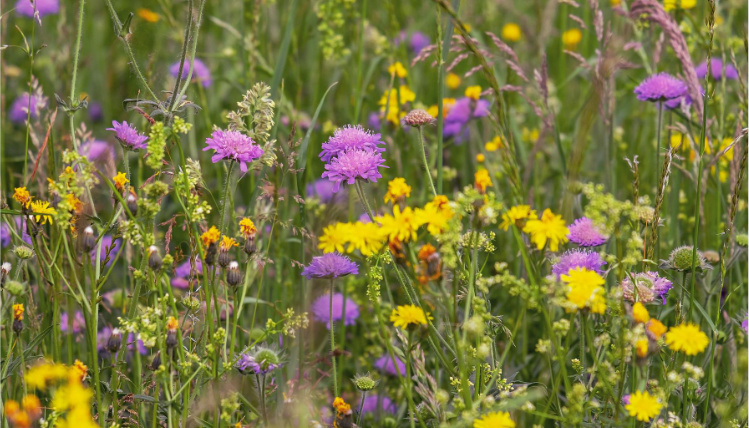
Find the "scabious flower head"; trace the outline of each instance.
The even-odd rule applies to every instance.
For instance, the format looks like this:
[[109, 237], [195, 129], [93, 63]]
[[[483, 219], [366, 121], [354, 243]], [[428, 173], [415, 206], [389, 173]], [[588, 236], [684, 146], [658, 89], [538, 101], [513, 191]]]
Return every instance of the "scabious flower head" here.
[[657, 397], [649, 394], [647, 391], [637, 391], [629, 395], [628, 402], [625, 407], [630, 416], [638, 418], [636, 420], [645, 422], [658, 416], [663, 406]]
[[[29, 93], [24, 93], [16, 98], [12, 104], [9, 110], [8, 116], [11, 122], [21, 125], [25, 123], [30, 114], [30, 119], [35, 119], [39, 117], [40, 109], [46, 107], [46, 99], [35, 95], [29, 95]], [[19, 3], [24, 2], [30, 5], [29, 0], [20, 0]], [[42, 4], [37, 0], [37, 5]], [[28, 16], [32, 16], [33, 12], [28, 15]]]
[[147, 147], [146, 142], [148, 140], [148, 136], [138, 133], [137, 129], [126, 121], [120, 123], [116, 121], [112, 121], [112, 128], [107, 128], [107, 130], [115, 132], [115, 138], [126, 148], [132, 150], [144, 149]]
[[569, 226], [569, 233], [568, 237], [570, 241], [575, 243], [582, 247], [593, 247], [602, 245], [607, 242], [607, 237], [601, 233], [598, 227], [593, 224], [592, 220], [586, 217], [583, 217], [578, 219]]
[[511, 418], [509, 413], [499, 411], [485, 414], [481, 417], [475, 420], [474, 419], [473, 428], [515, 428], [516, 424]]
[[247, 172], [247, 164], [261, 157], [264, 153], [263, 149], [256, 144], [254, 140], [238, 131], [224, 130], [217, 129], [213, 131], [212, 136], [206, 139], [206, 146], [202, 151], [214, 150], [215, 152], [212, 157], [212, 162], [216, 163], [222, 160], [233, 160], [238, 162], [242, 172]]
[[553, 214], [550, 209], [546, 209], [543, 213], [540, 219], [529, 219], [523, 228], [523, 232], [530, 234], [532, 242], [536, 244], [537, 248], [541, 251], [549, 242], [549, 250], [553, 252], [557, 251], [560, 243], [562, 244], [568, 241], [567, 235], [570, 233], [561, 215]]
[[48, 221], [51, 225], [53, 222], [52, 216], [56, 214], [55, 208], [49, 206], [49, 202], [45, 201], [38, 200], [31, 203], [31, 211], [36, 214], [35, 218], [37, 222], [41, 224], [46, 224]]
[[[194, 58], [194, 70], [192, 76], [195, 80], [201, 83], [205, 87], [211, 86], [212, 80], [210, 71], [206, 65], [200, 59]], [[176, 78], [179, 72], [180, 64], [178, 61], [171, 65], [169, 70], [171, 75]], [[190, 67], [190, 61], [185, 58], [182, 74], [182, 79], [187, 78]]]
[[[724, 65], [722, 60], [718, 58], [711, 58], [711, 74], [714, 80], [720, 81], [723, 77], [730, 80], [738, 80], [738, 73], [736, 69], [733, 65], [729, 64]], [[707, 62], [704, 61], [694, 68], [699, 79], [704, 79], [707, 74]]]
[[683, 352], [689, 356], [697, 355], [705, 350], [709, 343], [709, 339], [707, 335], [701, 331], [698, 325], [691, 323], [685, 323], [678, 326], [672, 327], [669, 329], [665, 336], [666, 343], [671, 350], [678, 352]]
[[576, 268], [561, 276], [562, 281], [566, 283], [569, 287], [566, 297], [568, 302], [578, 309], [588, 308], [592, 313], [603, 314], [606, 308], [605, 295], [605, 289], [601, 286], [606, 282], [597, 272], [588, 270], [584, 268]]
[[502, 222], [500, 226], [503, 230], [507, 231], [511, 225], [514, 225], [521, 229], [523, 228], [526, 220], [531, 219], [537, 219], [537, 215], [536, 211], [531, 209], [530, 205], [517, 205], [510, 208], [507, 212], [502, 214]]
[[387, 374], [395, 376], [405, 376], [406, 372], [406, 368], [405, 364], [399, 357], [395, 356], [395, 362], [394, 364], [393, 359], [387, 352], [375, 361], [374, 366], [376, 369]]
[[[678, 271], [691, 271], [693, 263], [693, 253], [694, 251], [692, 246], [681, 246], [672, 251], [666, 263], [666, 267]], [[710, 267], [701, 251], [696, 251], [696, 262], [694, 263], [696, 270], [701, 270], [710, 269]]]
[[638, 301], [646, 304], [655, 301], [656, 297], [661, 298], [663, 304], [666, 305], [667, 293], [672, 287], [672, 282], [665, 278], [660, 277], [656, 272], [646, 272], [642, 273], [638, 273], [626, 276], [621, 285], [623, 293], [623, 297], [630, 302], [635, 302], [635, 288]]
[[[488, 116], [489, 112], [489, 101], [482, 99], [475, 100], [468, 97], [463, 97], [448, 104], [448, 109], [445, 116], [443, 134], [445, 138], [453, 138], [457, 144], [468, 138], [468, 124], [470, 120]], [[445, 108], [443, 102], [443, 109]]]
[[395, 204], [410, 196], [411, 191], [411, 187], [406, 182], [404, 178], [399, 177], [392, 180], [388, 183], [388, 190], [384, 198], [384, 203], [391, 202]]
[[124, 172], [118, 172], [118, 174], [114, 177], [112, 179], [113, 182], [115, 187], [118, 191], [122, 192], [124, 189], [125, 184], [129, 182]]
[[394, 308], [390, 316], [390, 320], [396, 328], [406, 329], [411, 325], [417, 326], [422, 325], [427, 325], [427, 319], [433, 319], [429, 314], [424, 312], [421, 308], [414, 305], [402, 305]]
[[309, 279], [314, 278], [336, 278], [346, 276], [352, 274], [358, 274], [358, 265], [347, 257], [337, 253], [328, 253], [321, 256], [314, 257], [308, 266], [303, 270], [302, 275]]
[[204, 247], [208, 247], [209, 245], [217, 243], [219, 241], [221, 234], [215, 226], [211, 226], [208, 231], [204, 232], [201, 236], [201, 240]]
[[18, 188], [15, 188], [13, 199], [20, 203], [24, 208], [28, 208], [32, 200], [33, 196], [31, 196], [26, 187], [22, 187]]
[[682, 81], [674, 77], [667, 73], [663, 72], [658, 74], [653, 75], [645, 79], [640, 85], [635, 88], [634, 92], [639, 100], [644, 101], [659, 102], [681, 97], [687, 93], [687, 85]]
[[570, 250], [563, 254], [559, 259], [552, 267], [552, 273], [557, 276], [557, 278], [575, 268], [580, 267], [599, 273], [602, 273], [602, 268], [606, 263], [598, 253], [585, 250]]
[[506, 41], [511, 42], [515, 42], [519, 41], [522, 37], [522, 31], [519, 25], [515, 23], [508, 23], [503, 26], [501, 33], [502, 38]]
[[375, 182], [382, 177], [379, 171], [380, 167], [389, 168], [384, 165], [384, 160], [378, 151], [370, 150], [361, 150], [353, 149], [340, 154], [325, 165], [325, 170], [321, 177], [326, 178], [334, 183], [333, 192], [339, 191], [341, 183], [353, 184], [358, 180], [367, 180]]
[[339, 156], [350, 150], [360, 150], [378, 153], [386, 151], [380, 146], [385, 144], [381, 139], [381, 134], [365, 129], [359, 125], [347, 125], [343, 127], [336, 129], [333, 135], [326, 142], [322, 144], [322, 150], [319, 156], [323, 162], [328, 162], [335, 157]]
[[33, 6], [30, 0], [18, 0], [15, 6], [16, 12], [20, 15], [33, 18], [35, 9], [38, 11], [40, 17], [57, 14], [59, 13], [59, 0], [35, 0]]
[[72, 318], [72, 331], [69, 331], [69, 326], [71, 319], [70, 315], [67, 312], [63, 312], [60, 316], [60, 330], [64, 333], [69, 333], [76, 334], [80, 333], [84, 330], [85, 326], [85, 320], [82, 311], [76, 311]]
[[374, 218], [381, 226], [381, 230], [383, 234], [387, 235], [389, 240], [395, 240], [403, 242], [416, 239], [416, 230], [423, 224], [423, 220], [419, 214], [419, 212], [407, 207], [402, 211], [398, 205], [393, 206], [393, 215], [387, 214]]
[[[332, 316], [333, 322], [344, 321], [344, 325], [354, 325], [359, 315], [359, 307], [352, 299], [348, 298], [344, 299], [343, 294], [339, 293], [333, 294]], [[327, 328], [331, 329], [330, 316], [330, 299], [328, 295], [324, 294], [317, 298], [311, 305], [311, 311], [314, 317], [317, 321], [325, 323]], [[345, 313], [344, 310], [344, 300], [345, 302]]]
[[483, 194], [485, 193], [487, 188], [493, 186], [488, 170], [482, 168], [475, 172], [475, 180], [474, 185], [476, 189]]
[[422, 109], [414, 109], [409, 112], [403, 119], [404, 123], [409, 126], [414, 127], [419, 127], [434, 123], [435, 119], [431, 114], [426, 111]]

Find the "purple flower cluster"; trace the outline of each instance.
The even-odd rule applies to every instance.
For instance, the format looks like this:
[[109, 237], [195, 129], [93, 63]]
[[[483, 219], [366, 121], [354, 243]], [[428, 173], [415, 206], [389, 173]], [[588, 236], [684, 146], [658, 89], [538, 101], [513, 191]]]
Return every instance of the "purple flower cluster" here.
[[[105, 357], [110, 354], [106, 347], [113, 330], [109, 327], [105, 327], [97, 333], [97, 350], [100, 356]], [[134, 351], [137, 346], [137, 351], [142, 355], [148, 355], [148, 350], [141, 339], [136, 337], [133, 333], [129, 333], [125, 344], [130, 352]]]
[[247, 164], [262, 156], [264, 153], [263, 149], [259, 146], [249, 137], [237, 131], [223, 130], [214, 130], [211, 136], [206, 139], [206, 146], [203, 151], [212, 150], [216, 151], [212, 157], [213, 164], [225, 159], [237, 161], [242, 172], [247, 172]]
[[375, 414], [381, 411], [391, 414], [397, 413], [397, 406], [388, 396], [384, 395], [373, 394], [371, 395], [367, 395], [364, 400], [360, 411], [364, 414]]
[[[712, 77], [719, 82], [723, 78], [731, 80], [738, 80], [738, 72], [734, 66], [730, 64], [726, 64], [724, 65], [721, 59], [712, 58], [710, 66]], [[707, 62], [705, 60], [694, 69], [698, 78], [703, 79], [707, 76]]]
[[254, 374], [265, 374], [274, 370], [280, 366], [280, 364], [273, 363], [269, 361], [259, 361], [253, 356], [248, 353], [242, 353], [240, 356], [234, 367], [243, 375]]
[[468, 138], [468, 124], [470, 120], [487, 116], [489, 113], [489, 107], [490, 103], [486, 100], [480, 99], [476, 100], [466, 97], [464, 97], [457, 100], [453, 106], [449, 110], [445, 118], [444, 123], [443, 134], [445, 138], [454, 138], [455, 142], [459, 143]]
[[381, 139], [381, 135], [365, 129], [358, 125], [355, 126], [347, 125], [337, 129], [327, 142], [322, 144], [322, 150], [319, 156], [323, 162], [328, 162], [333, 158], [338, 156], [350, 150], [355, 150], [370, 151], [380, 153], [386, 150], [378, 146], [386, 144]]
[[[660, 277], [656, 272], [633, 273], [634, 285], [632, 279], [628, 276], [622, 281], [621, 285], [624, 298], [632, 303], [636, 300], [646, 304], [655, 301], [656, 297], [660, 298], [665, 306], [668, 291], [673, 287], [672, 282], [665, 278]], [[635, 287], [636, 291], [637, 300], [635, 299]]]
[[9, 119], [14, 123], [19, 124], [24, 124], [29, 116], [29, 110], [30, 112], [30, 118], [35, 119], [39, 117], [40, 109], [46, 107], [47, 102], [45, 98], [35, 95], [29, 95], [29, 93], [24, 93], [16, 98], [11, 105], [8, 115]]
[[[203, 87], [209, 87], [212, 83], [212, 79], [210, 71], [206, 65], [200, 59], [194, 58], [194, 69], [192, 77], [203, 85]], [[171, 66], [169, 70], [171, 75], [176, 78], [179, 72], [180, 66], [179, 60], [173, 64]], [[182, 78], [185, 79], [188, 75], [190, 67], [190, 61], [185, 58], [182, 73]]]
[[380, 139], [380, 134], [376, 134], [359, 126], [350, 126], [350, 125], [336, 130], [333, 136], [322, 146], [322, 150], [319, 156], [326, 164], [322, 177], [334, 183], [333, 192], [337, 192], [340, 188], [341, 183], [354, 184], [357, 179], [375, 182], [382, 177], [379, 171], [379, 167], [386, 167], [381, 154], [385, 150], [378, 146], [384, 144]]
[[107, 130], [115, 132], [115, 138], [126, 148], [131, 150], [146, 149], [146, 141], [148, 137], [137, 132], [139, 131], [126, 121], [120, 123], [116, 121], [112, 121], [112, 128], [107, 128]]
[[[345, 299], [341, 293], [336, 293], [333, 295], [332, 314], [332, 318], [333, 322], [344, 321], [344, 325], [351, 325], [355, 324], [356, 320], [359, 316], [359, 307], [352, 299], [348, 298]], [[311, 306], [311, 311], [314, 317], [317, 321], [325, 323], [327, 328], [331, 329], [330, 316], [330, 298], [326, 293], [315, 300]], [[344, 300], [345, 300], [345, 313], [344, 310]]]
[[314, 257], [308, 266], [303, 270], [302, 275], [309, 279], [314, 278], [336, 278], [346, 276], [352, 274], [358, 274], [358, 265], [347, 257], [337, 253], [327, 253], [321, 256]]
[[[192, 277], [192, 270], [190, 260], [186, 260], [175, 269], [175, 277], [171, 281], [172, 287], [179, 289], [185, 290], [190, 288], [190, 280]], [[195, 261], [195, 275], [202, 275], [203, 272], [202, 267], [202, 262], [200, 258], [196, 256]]]
[[405, 376], [406, 372], [406, 368], [405, 363], [401, 359], [396, 356], [395, 359], [397, 366], [397, 371], [396, 366], [393, 362], [393, 360], [387, 352], [379, 358], [374, 362], [374, 367], [381, 372], [391, 375], [396, 376], [400, 373], [400, 376]]
[[[78, 334], [82, 332], [85, 326], [85, 320], [82, 312], [77, 310], [74, 314], [72, 321], [72, 334]], [[64, 333], [68, 333], [69, 324], [70, 322], [69, 315], [66, 311], [60, 314], [60, 331]]]
[[306, 191], [307, 197], [316, 197], [323, 203], [329, 203], [334, 202], [337, 200], [344, 200], [346, 195], [344, 190], [337, 192], [333, 191], [335, 184], [327, 179], [319, 179], [306, 185]]
[[33, 6], [30, 0], [18, 0], [15, 6], [16, 12], [17, 14], [31, 18], [33, 18], [35, 7], [39, 14], [39, 17], [43, 17], [47, 15], [51, 15], [59, 13], [59, 0], [35, 0]]
[[580, 267], [600, 273], [602, 273], [602, 268], [606, 263], [598, 253], [585, 250], [573, 250], [565, 252], [560, 258], [559, 261], [552, 266], [552, 272], [558, 279], [561, 275], [566, 274], [571, 270]]
[[663, 72], [651, 76], [645, 79], [640, 85], [635, 88], [634, 92], [639, 100], [643, 101], [658, 102], [667, 101], [683, 97], [687, 94], [688, 90], [687, 84], [667, 73]]
[[415, 31], [409, 36], [405, 31], [401, 31], [398, 36], [395, 40], [395, 47], [406, 41], [411, 51], [414, 56], [418, 55], [421, 51], [428, 46], [431, 42], [430, 38], [425, 34], [419, 31]]
[[570, 241], [577, 244], [582, 247], [593, 247], [602, 245], [607, 241], [607, 237], [601, 233], [597, 227], [593, 224], [592, 220], [586, 217], [581, 217], [568, 227], [569, 231], [568, 237]]

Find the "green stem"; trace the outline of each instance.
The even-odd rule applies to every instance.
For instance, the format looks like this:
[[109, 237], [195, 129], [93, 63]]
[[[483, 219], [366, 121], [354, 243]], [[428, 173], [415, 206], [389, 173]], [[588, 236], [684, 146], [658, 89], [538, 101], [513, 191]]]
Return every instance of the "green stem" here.
[[329, 323], [330, 335], [331, 355], [333, 378], [334, 389], [334, 393], [335, 397], [339, 397], [339, 390], [337, 378], [336, 362], [335, 351], [334, 327], [333, 318], [333, 305], [334, 283], [333, 279], [331, 277], [330, 281], [329, 304]]
[[433, 196], [437, 196], [437, 191], [435, 188], [432, 178], [426, 153], [426, 149], [423, 136], [423, 126], [418, 126], [418, 137], [420, 145], [420, 151], [421, 157], [424, 167], [424, 172], [428, 180], [430, 188], [432, 192]]

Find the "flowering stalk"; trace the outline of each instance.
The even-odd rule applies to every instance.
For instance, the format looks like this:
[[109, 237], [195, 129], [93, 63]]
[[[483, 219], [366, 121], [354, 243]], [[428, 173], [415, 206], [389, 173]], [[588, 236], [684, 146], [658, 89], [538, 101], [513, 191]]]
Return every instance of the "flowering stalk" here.
[[[425, 174], [428, 180], [430, 188], [432, 192], [432, 196], [437, 196], [437, 192], [434, 185], [432, 178], [428, 161], [426, 155], [426, 149], [423, 136], [423, 126], [417, 126], [420, 145], [420, 152], [422, 160], [424, 167]], [[438, 156], [442, 155], [441, 151]]]

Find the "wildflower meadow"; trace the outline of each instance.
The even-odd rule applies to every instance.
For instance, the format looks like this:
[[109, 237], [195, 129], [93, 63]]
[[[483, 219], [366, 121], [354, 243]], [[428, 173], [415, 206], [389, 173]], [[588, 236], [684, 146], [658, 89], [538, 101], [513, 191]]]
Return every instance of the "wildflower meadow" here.
[[1, 0], [0, 11], [0, 428], [179, 427], [446, 427], [501, 428], [526, 427], [747, 427], [749, 391], [747, 233], [747, 1], [731, 0]]

